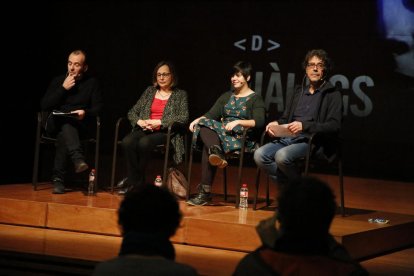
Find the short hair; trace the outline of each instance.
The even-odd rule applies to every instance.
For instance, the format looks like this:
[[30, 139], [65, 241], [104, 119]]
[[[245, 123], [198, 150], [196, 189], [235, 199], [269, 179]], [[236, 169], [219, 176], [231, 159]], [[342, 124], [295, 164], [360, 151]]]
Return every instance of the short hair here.
[[69, 55], [69, 56], [73, 54], [74, 55], [83, 55], [84, 57], [84, 63], [82, 64], [86, 65], [87, 64], [86, 59], [87, 61], [87, 56], [85, 51], [80, 49], [79, 49], [72, 51]]
[[331, 72], [332, 68], [333, 67], [332, 62], [326, 51], [322, 49], [313, 49], [309, 51], [306, 54], [302, 65], [304, 69], [306, 69], [308, 62], [311, 58], [315, 56], [322, 60], [324, 64], [325, 68], [324, 66], [325, 75], [327, 75]]
[[171, 88], [175, 88], [178, 84], [178, 76], [174, 65], [171, 61], [163, 60], [164, 61], [160, 61], [155, 67], [153, 71], [152, 80], [154, 87], [157, 87], [155, 88], [159, 89], [159, 86], [157, 80], [157, 72], [159, 69], [161, 67], [165, 65], [168, 66], [171, 74]]
[[231, 72], [231, 76], [235, 75], [233, 74], [241, 73], [248, 83], [251, 79], [247, 81], [248, 77], [251, 76], [253, 68], [250, 62], [242, 61], [238, 61], [233, 67]]
[[169, 238], [174, 235], [180, 223], [182, 217], [177, 200], [167, 189], [161, 188], [149, 183], [127, 193], [124, 199], [121, 203], [118, 212], [118, 222], [122, 229], [122, 234], [124, 235], [130, 232], [148, 233], [160, 236], [160, 237]]
[[337, 206], [335, 201], [335, 197], [329, 186], [319, 179], [311, 177], [302, 177], [294, 180], [288, 184], [282, 191], [278, 199], [278, 219], [280, 222], [280, 226], [284, 233], [288, 233], [300, 236], [315, 236], [326, 235], [329, 231], [330, 225], [335, 215]]

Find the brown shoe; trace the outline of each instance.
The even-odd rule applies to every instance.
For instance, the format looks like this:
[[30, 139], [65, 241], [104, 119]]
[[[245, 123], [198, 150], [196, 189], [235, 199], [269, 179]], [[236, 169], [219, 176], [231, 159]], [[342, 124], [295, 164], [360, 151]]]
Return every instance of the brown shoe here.
[[81, 160], [75, 163], [75, 171], [76, 173], [80, 173], [85, 171], [89, 168], [86, 162], [85, 164], [85, 161]]
[[210, 147], [209, 152], [209, 162], [212, 166], [216, 166], [220, 168], [223, 168], [227, 166], [228, 164], [221, 149], [218, 145], [214, 145]]

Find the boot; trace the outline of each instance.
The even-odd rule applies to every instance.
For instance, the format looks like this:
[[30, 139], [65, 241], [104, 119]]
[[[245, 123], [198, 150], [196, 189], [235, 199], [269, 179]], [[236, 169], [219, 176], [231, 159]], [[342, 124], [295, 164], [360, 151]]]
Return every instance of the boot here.
[[211, 189], [211, 185], [205, 185], [199, 184], [198, 188], [199, 192], [196, 196], [187, 201], [187, 204], [195, 206], [202, 206], [207, 204], [211, 202], [212, 200], [212, 196], [210, 191]]
[[52, 194], [64, 194], [65, 192], [65, 188], [64, 184], [63, 179], [62, 179], [58, 177], [54, 177], [52, 181], [54, 186]]
[[209, 162], [212, 166], [216, 166], [220, 168], [223, 168], [227, 166], [228, 164], [228, 163], [225, 158], [224, 154], [220, 146], [216, 145], [214, 145], [209, 148]]

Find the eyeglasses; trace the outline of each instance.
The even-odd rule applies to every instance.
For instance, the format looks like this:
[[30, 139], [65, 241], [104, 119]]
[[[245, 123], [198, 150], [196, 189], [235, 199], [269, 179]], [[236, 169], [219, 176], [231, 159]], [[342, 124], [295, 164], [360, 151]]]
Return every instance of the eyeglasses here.
[[322, 63], [316, 63], [318, 64], [313, 63], [309, 63], [305, 66], [307, 66], [307, 68], [312, 68], [312, 69], [316, 67], [316, 68], [320, 70], [320, 69], [324, 69], [325, 67], [326, 66]]
[[157, 78], [166, 77], [168, 77], [172, 74], [170, 73], [158, 73], [157, 76]]

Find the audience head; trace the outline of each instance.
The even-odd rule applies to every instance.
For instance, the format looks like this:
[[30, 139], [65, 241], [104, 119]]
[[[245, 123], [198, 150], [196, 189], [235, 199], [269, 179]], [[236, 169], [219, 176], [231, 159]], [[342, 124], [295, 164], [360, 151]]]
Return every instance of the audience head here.
[[238, 61], [233, 67], [231, 72], [231, 76], [233, 76], [236, 74], [241, 73], [247, 82], [250, 82], [251, 79], [252, 69], [253, 71], [252, 66], [250, 62], [242, 61]]
[[282, 191], [279, 197], [278, 219], [280, 223], [280, 227], [283, 233], [301, 236], [322, 236], [328, 234], [330, 226], [336, 211], [336, 204], [334, 195], [331, 189], [323, 181], [310, 177], [303, 177], [295, 180], [288, 184]]
[[126, 194], [125, 198], [121, 203], [118, 213], [118, 221], [124, 235], [130, 232], [136, 232], [157, 235], [161, 237], [168, 238], [174, 235], [181, 221], [181, 214], [177, 200], [168, 190], [158, 187], [152, 184], [147, 184]]
[[176, 70], [174, 65], [171, 61], [167, 61], [163, 60], [165, 61], [160, 61], [155, 67], [153, 71], [152, 81], [154, 86], [158, 89], [162, 86], [161, 82], [167, 82], [167, 83], [171, 89], [172, 89], [178, 85], [178, 78]]

